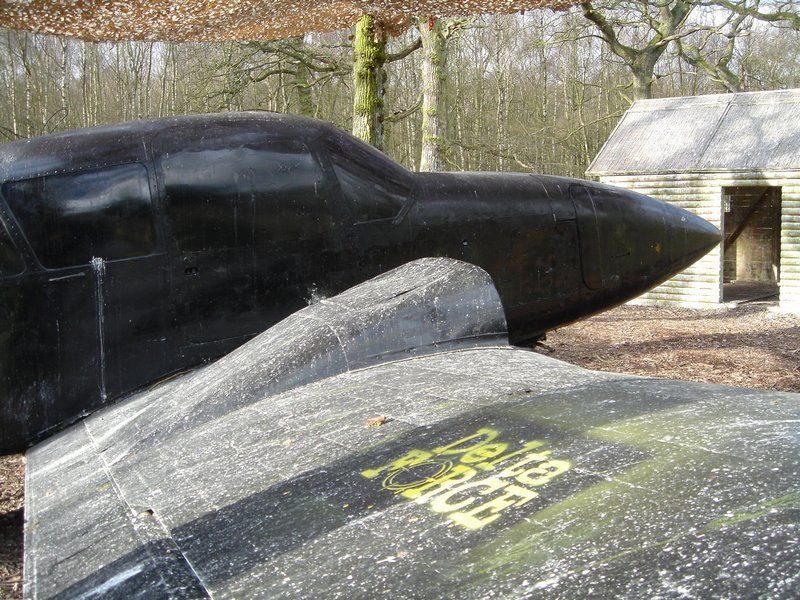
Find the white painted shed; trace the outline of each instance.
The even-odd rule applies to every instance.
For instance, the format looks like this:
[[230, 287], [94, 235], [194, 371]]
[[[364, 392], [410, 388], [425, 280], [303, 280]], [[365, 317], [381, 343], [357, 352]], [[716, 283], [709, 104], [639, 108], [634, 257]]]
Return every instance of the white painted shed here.
[[781, 309], [800, 313], [800, 89], [728, 94], [636, 101], [627, 111], [586, 172], [589, 177], [646, 194], [690, 210], [719, 227], [726, 240], [694, 266], [640, 298], [644, 303], [675, 303], [686, 306], [707, 306], [748, 297], [779, 296]]

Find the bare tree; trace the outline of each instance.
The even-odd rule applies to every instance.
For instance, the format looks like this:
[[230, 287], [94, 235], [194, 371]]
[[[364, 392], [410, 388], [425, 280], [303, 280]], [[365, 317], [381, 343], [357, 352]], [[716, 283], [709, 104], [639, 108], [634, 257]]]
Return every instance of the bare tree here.
[[383, 102], [384, 90], [387, 34], [381, 22], [373, 14], [363, 14], [356, 25], [354, 40], [354, 67], [353, 134], [380, 149], [383, 145]]
[[387, 75], [385, 68], [387, 63], [404, 59], [410, 54], [421, 47], [421, 40], [418, 38], [395, 54], [387, 53], [388, 32], [384, 23], [372, 14], [363, 14], [357, 23], [353, 43], [354, 60], [353, 125], [353, 134], [380, 149], [383, 149], [384, 107], [384, 98]]
[[644, 0], [640, 1], [618, 0], [606, 3], [590, 0], [581, 4], [582, 13], [596, 28], [601, 38], [608, 44], [611, 51], [621, 59], [631, 73], [631, 99], [648, 98], [652, 97], [652, 86], [656, 77], [655, 68], [658, 61], [666, 51], [671, 42], [690, 33], [694, 30], [687, 26], [687, 20], [695, 5], [685, 0]]
[[785, 26], [800, 31], [800, 3], [796, 0], [782, 0], [762, 2], [762, 0], [698, 0], [703, 6], [717, 7], [725, 9], [733, 13], [780, 26]]
[[[399, 35], [384, 36], [374, 30], [370, 40], [379, 42], [380, 68], [371, 69], [375, 103], [366, 113], [379, 128], [384, 150], [410, 167], [478, 170], [519, 169], [580, 176], [630, 102], [633, 79], [630, 65], [616, 53], [595, 24], [584, 17], [583, 10], [545, 11], [471, 19], [469, 26], [451, 31], [453, 21], [422, 18]], [[260, 108], [317, 116], [349, 129], [356, 123], [354, 99], [357, 89], [353, 32], [345, 31], [270, 42], [166, 44], [153, 43], [97, 44], [12, 32], [0, 35], [0, 135], [8, 140], [71, 127], [116, 122], [133, 118], [225, 110]], [[724, 90], [770, 89], [800, 86], [800, 33], [787, 21], [781, 26], [724, 9], [697, 5], [671, 36], [659, 36], [661, 53], [652, 72], [650, 94], [685, 95]], [[618, 42], [638, 53], [660, 35], [642, 11], [653, 6], [611, 2], [593, 6], [611, 26]]]
[[699, 31], [693, 36], [687, 36], [675, 40], [679, 55], [694, 67], [707, 73], [711, 79], [722, 91], [735, 92], [742, 90], [742, 78], [732, 68], [737, 39], [751, 34], [751, 18], [744, 14], [732, 13], [726, 13], [722, 23], [712, 23], [703, 31]]
[[471, 19], [441, 19], [430, 16], [419, 18], [416, 25], [420, 38], [423, 51], [422, 68], [422, 122], [421, 149], [419, 171], [442, 171], [446, 169], [445, 155], [447, 148], [447, 126], [445, 119], [447, 113], [448, 45], [449, 40], [465, 27]]

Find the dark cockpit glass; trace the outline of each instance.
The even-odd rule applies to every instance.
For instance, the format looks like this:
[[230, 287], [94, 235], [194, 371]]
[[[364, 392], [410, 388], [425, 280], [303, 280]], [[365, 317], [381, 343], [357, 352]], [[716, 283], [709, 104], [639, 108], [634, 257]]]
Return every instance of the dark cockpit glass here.
[[4, 224], [0, 221], [0, 277], [4, 277], [16, 275], [20, 273], [24, 270], [24, 264]]
[[94, 257], [112, 260], [130, 258], [150, 254], [157, 248], [147, 168], [140, 164], [125, 164], [98, 169], [51, 175], [7, 183], [3, 186], [3, 192], [10, 207], [41, 264], [50, 269], [86, 264]]
[[413, 182], [412, 174], [372, 147], [342, 136], [329, 140], [329, 154], [334, 171], [344, 196], [350, 202], [356, 223], [396, 218], [409, 200]]
[[304, 144], [293, 139], [270, 138], [255, 133], [239, 136], [220, 136], [205, 141], [199, 146], [162, 155], [160, 162], [168, 220], [179, 250], [191, 252], [219, 248], [249, 247], [267, 243], [318, 237], [333, 227], [326, 201], [326, 182], [321, 168]]

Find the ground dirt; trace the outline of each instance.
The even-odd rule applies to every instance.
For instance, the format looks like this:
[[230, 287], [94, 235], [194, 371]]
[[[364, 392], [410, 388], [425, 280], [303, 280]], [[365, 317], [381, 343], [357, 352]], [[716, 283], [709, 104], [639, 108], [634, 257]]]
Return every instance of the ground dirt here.
[[800, 320], [797, 316], [774, 312], [774, 304], [743, 304], [738, 306], [709, 310], [632, 306], [624, 306], [550, 333], [538, 350], [553, 357], [591, 369], [755, 388], [800, 392]]
[[21, 598], [22, 592], [22, 541], [23, 519], [24, 471], [24, 457], [20, 454], [5, 456], [0, 456], [0, 598]]
[[[550, 333], [537, 349], [544, 354], [592, 369], [756, 388], [800, 392], [800, 317], [773, 312], [769, 304], [745, 304], [735, 307], [698, 311], [686, 309], [624, 306]], [[21, 598], [24, 461], [23, 455], [0, 456], [0, 598]]]

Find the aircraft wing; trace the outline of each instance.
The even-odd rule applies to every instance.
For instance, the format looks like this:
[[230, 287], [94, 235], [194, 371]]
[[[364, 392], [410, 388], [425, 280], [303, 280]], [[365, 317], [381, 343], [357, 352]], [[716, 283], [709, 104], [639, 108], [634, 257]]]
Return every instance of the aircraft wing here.
[[796, 597], [800, 591], [800, 395], [592, 372], [504, 343], [502, 309], [489, 279], [479, 269], [454, 260], [420, 260], [301, 311], [216, 363], [110, 406], [30, 450], [27, 459], [25, 558], [25, 595], [30, 598], [155, 597], [483, 598], [488, 597]]

